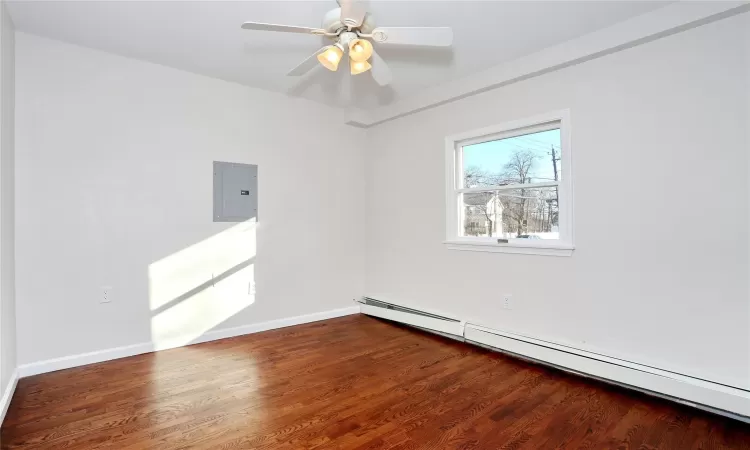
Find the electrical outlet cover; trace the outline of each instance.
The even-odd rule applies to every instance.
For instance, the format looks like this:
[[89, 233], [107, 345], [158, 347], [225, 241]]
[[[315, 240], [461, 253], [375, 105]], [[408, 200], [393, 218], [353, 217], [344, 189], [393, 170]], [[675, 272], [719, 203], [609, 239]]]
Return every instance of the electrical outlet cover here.
[[503, 308], [508, 310], [513, 309], [512, 298], [512, 297], [513, 296], [505, 294], [503, 298]]
[[112, 300], [112, 294], [113, 296], [112, 287], [110, 286], [104, 286], [101, 288], [100, 299], [100, 303], [110, 303]]

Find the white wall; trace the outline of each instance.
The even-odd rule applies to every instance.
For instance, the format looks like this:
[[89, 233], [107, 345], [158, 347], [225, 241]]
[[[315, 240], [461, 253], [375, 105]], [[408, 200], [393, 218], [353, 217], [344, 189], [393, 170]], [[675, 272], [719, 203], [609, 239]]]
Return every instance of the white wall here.
[[[747, 25], [745, 28], [745, 73], [750, 75], [750, 14], [745, 14], [745, 20]], [[746, 89], [746, 110], [745, 143], [746, 149], [750, 149], [750, 89]], [[746, 328], [747, 339], [750, 343], [750, 326]], [[750, 267], [748, 267], [747, 281], [750, 289]], [[748, 157], [748, 173], [750, 173], [750, 157]], [[749, 373], [750, 371], [750, 356], [747, 362]], [[750, 307], [748, 313], [748, 320], [750, 323]], [[750, 180], [748, 183], [748, 189], [750, 189]], [[748, 201], [750, 201], [750, 194], [748, 197]], [[750, 245], [750, 240], [748, 240], [748, 244]], [[750, 246], [748, 251], [750, 252]]]
[[[749, 78], [746, 31], [750, 26], [747, 13], [627, 50], [389, 122], [368, 130], [369, 150], [366, 156], [367, 202], [366, 294], [443, 312], [483, 325], [536, 337], [740, 387], [750, 388], [749, 224], [750, 201], [747, 127]], [[570, 258], [455, 251], [444, 248], [444, 136], [566, 108], [571, 110], [574, 177], [576, 250]], [[501, 297], [505, 293], [514, 295], [514, 310], [501, 310]]]
[[15, 295], [15, 250], [14, 187], [14, 100], [15, 93], [14, 82], [15, 71], [14, 56], [14, 26], [3, 1], [0, 5], [0, 393], [4, 392], [16, 367], [16, 318]]
[[[363, 291], [363, 148], [329, 144], [360, 141], [365, 132], [344, 126], [328, 107], [26, 34], [17, 33], [17, 89], [16, 190], [18, 359], [21, 364], [152, 340], [152, 308], [168, 301], [174, 314], [161, 315], [166, 338], [191, 338], [209, 328], [227, 328], [349, 306]], [[259, 164], [260, 201], [257, 240], [253, 226], [240, 227], [212, 222], [212, 164], [214, 160]], [[231, 279], [183, 299], [180, 295], [204, 284], [216, 275], [252, 257], [252, 264]], [[114, 302], [99, 304], [101, 286], [112, 286]], [[253, 298], [248, 282], [254, 279], [256, 294]]]

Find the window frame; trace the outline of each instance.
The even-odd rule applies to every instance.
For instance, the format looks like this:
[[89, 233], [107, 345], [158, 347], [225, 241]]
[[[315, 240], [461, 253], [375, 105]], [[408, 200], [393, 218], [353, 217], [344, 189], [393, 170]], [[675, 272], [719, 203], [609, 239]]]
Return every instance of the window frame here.
[[[573, 215], [573, 175], [570, 114], [569, 110], [562, 110], [504, 123], [484, 128], [452, 135], [445, 138], [446, 236], [444, 243], [448, 249], [491, 252], [556, 256], [571, 256], [574, 250]], [[519, 189], [519, 185], [525, 188], [535, 188], [558, 186], [558, 224], [560, 235], [559, 240], [526, 240], [520, 243], [518, 239], [500, 242], [498, 237], [467, 237], [460, 234], [462, 216], [460, 203], [461, 199], [460, 195], [464, 193], [511, 190]], [[471, 188], [462, 187], [463, 179], [462, 154], [464, 146], [525, 135], [560, 128], [561, 164], [559, 181], [489, 187]]]

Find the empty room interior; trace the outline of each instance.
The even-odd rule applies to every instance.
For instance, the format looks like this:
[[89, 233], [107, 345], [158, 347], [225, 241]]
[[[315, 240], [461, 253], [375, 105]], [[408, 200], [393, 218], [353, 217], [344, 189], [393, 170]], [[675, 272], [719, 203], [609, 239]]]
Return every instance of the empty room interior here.
[[750, 1], [167, 0], [0, 0], [0, 449], [395, 449], [750, 449]]

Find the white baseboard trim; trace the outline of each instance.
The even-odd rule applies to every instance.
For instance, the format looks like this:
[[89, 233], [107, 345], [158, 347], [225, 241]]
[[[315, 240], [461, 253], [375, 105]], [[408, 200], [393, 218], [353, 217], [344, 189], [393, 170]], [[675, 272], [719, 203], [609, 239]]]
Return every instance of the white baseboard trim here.
[[[750, 390], [730, 386], [636, 363], [629, 361], [512, 333], [488, 328], [470, 323], [461, 322], [459, 339], [469, 343], [578, 374], [658, 396], [750, 423]], [[411, 309], [402, 311], [376, 305], [362, 304], [360, 312], [444, 334], [450, 337], [458, 335], [458, 325], [453, 322], [420, 315], [420, 311]], [[401, 305], [389, 303], [396, 307]], [[459, 320], [451, 317], [451, 321]]]
[[3, 423], [17, 385], [19, 377], [19, 372], [16, 368], [11, 375], [11, 377], [0, 399], [0, 425]]
[[[136, 344], [79, 354], [20, 365], [16, 372], [16, 379], [59, 370], [122, 358], [157, 351], [183, 346], [185, 345], [173, 345], [169, 346], [159, 345], [152, 342]], [[359, 306], [352, 306], [338, 309], [279, 319], [227, 329], [212, 330], [192, 340], [186, 345], [190, 345], [270, 330], [319, 321], [354, 314], [358, 314], [360, 310]]]

